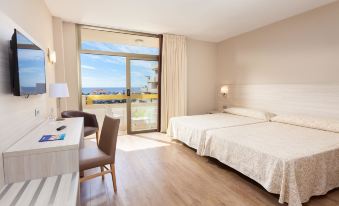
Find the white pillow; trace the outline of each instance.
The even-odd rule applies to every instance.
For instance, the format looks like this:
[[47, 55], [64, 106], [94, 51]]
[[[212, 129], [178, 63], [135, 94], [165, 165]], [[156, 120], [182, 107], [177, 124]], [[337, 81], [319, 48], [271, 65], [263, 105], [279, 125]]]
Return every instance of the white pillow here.
[[299, 115], [277, 115], [271, 119], [271, 121], [285, 123], [300, 126], [311, 128], [328, 131], [335, 132], [339, 133], [339, 121], [337, 120], [325, 119]]
[[244, 116], [256, 118], [265, 120], [270, 121], [271, 117], [275, 116], [275, 115], [271, 113], [258, 110], [246, 108], [235, 107], [231, 107], [231, 108], [224, 109], [224, 112], [232, 114]]

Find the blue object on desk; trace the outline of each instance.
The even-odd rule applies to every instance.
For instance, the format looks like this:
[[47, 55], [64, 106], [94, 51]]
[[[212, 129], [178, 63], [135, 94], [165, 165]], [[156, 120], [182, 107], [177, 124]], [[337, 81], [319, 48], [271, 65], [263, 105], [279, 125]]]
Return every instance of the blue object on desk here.
[[54, 141], [60, 140], [64, 140], [65, 136], [64, 132], [63, 134], [51, 135], [43, 135], [41, 139], [40, 138], [39, 142]]

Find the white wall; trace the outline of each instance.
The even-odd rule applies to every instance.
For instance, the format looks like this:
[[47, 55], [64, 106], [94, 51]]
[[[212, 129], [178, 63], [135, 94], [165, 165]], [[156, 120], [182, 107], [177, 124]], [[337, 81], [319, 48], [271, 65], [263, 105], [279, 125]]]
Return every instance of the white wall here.
[[216, 74], [217, 64], [216, 66], [217, 58], [217, 46], [215, 43], [211, 43], [207, 42], [190, 39], [189, 38], [187, 42], [188, 74], [188, 115], [203, 114], [213, 110], [215, 110], [215, 105], [217, 89], [217, 79]]
[[[23, 97], [16, 97], [12, 95], [10, 83], [9, 64], [9, 41], [15, 28], [17, 28], [34, 41], [45, 50], [47, 55], [47, 48], [53, 48], [52, 18], [43, 0], [33, 0], [28, 3], [24, 0], [0, 0], [0, 17], [0, 123], [1, 127], [0, 140], [0, 154], [14, 143], [32, 128], [36, 126], [41, 122], [43, 118], [47, 117], [51, 107], [55, 107], [55, 100], [49, 98], [47, 94], [41, 95], [35, 95], [26, 99]], [[54, 81], [54, 66], [48, 63], [46, 55], [46, 72], [47, 84]], [[0, 159], [0, 189], [4, 184], [3, 163], [1, 154]], [[35, 117], [34, 112], [35, 109], [40, 109], [40, 117]]]
[[[334, 97], [338, 94], [333, 91], [330, 96], [327, 89], [322, 90], [327, 94], [326, 99], [322, 102], [327, 102], [330, 104], [321, 103], [321, 97], [318, 93], [314, 92], [313, 101], [310, 94], [304, 94], [309, 97], [302, 102], [300, 96], [293, 97], [293, 91], [299, 91], [304, 85], [318, 91], [317, 88], [333, 88], [325, 85], [339, 84], [339, 2], [334, 3], [287, 19], [241, 35], [224, 41], [218, 44], [217, 73], [218, 85], [231, 84], [237, 88], [230, 97], [231, 104], [244, 104], [237, 106], [259, 107], [256, 103], [261, 102], [262, 109], [269, 108], [275, 111], [279, 111], [279, 107], [284, 107], [284, 105], [291, 105], [298, 106], [312, 102], [319, 102], [318, 107], [315, 104], [307, 109], [321, 111], [332, 108], [330, 102], [337, 102]], [[259, 88], [269, 88], [268, 91], [279, 91], [284, 93], [275, 92], [271, 92], [268, 97], [266, 90], [259, 93], [256, 89], [255, 85], [263, 85]], [[289, 91], [288, 98], [281, 98]], [[264, 102], [269, 104], [272, 99], [272, 105], [264, 105]], [[276, 104], [276, 99], [280, 99], [279, 104]], [[249, 91], [255, 91], [255, 93], [249, 93]], [[333, 98], [328, 100], [332, 94]], [[310, 90], [305, 90], [305, 92], [310, 92]], [[300, 92], [294, 95], [300, 95]], [[242, 99], [233, 99], [232, 97]], [[289, 88], [285, 90], [282, 88]]]
[[221, 84], [288, 84], [297, 83], [316, 84], [339, 83], [339, 63], [338, 59], [339, 51], [339, 1], [338, 2], [328, 5], [262, 28], [224, 41], [218, 44], [218, 83]]
[[68, 86], [70, 97], [62, 99], [61, 111], [70, 110], [80, 110], [80, 102], [79, 79], [79, 71], [78, 60], [79, 56], [78, 51], [78, 44], [77, 40], [78, 36], [77, 31], [77, 24], [62, 21], [61, 18], [53, 17], [53, 23], [54, 43], [56, 46], [56, 52], [59, 54], [60, 58], [57, 62], [56, 67], [56, 82], [67, 82]]
[[63, 26], [64, 44], [65, 65], [66, 77], [66, 81], [68, 84], [70, 95], [70, 96], [67, 100], [67, 109], [70, 110], [78, 110], [80, 109], [79, 104], [80, 106], [80, 98], [79, 81], [79, 69], [78, 60], [79, 56], [78, 52], [77, 31], [77, 27], [74, 23], [70, 23], [64, 22]]

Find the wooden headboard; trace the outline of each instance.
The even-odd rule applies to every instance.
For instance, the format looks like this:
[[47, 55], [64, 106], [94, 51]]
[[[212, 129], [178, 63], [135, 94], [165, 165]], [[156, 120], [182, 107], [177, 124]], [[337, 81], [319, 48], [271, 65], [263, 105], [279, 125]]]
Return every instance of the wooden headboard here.
[[335, 119], [339, 119], [339, 84], [316, 84], [312, 85], [308, 84], [259, 84], [255, 85], [229, 85], [230, 91], [227, 98], [230, 106], [239, 106], [259, 109], [272, 112], [278, 114], [298, 114]]

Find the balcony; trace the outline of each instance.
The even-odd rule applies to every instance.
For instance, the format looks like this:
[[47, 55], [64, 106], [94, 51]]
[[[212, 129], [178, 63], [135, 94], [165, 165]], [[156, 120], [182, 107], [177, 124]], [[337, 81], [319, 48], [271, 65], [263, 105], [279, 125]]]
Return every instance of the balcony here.
[[[126, 100], [127, 96], [124, 94], [115, 94], [113, 95], [82, 95], [82, 101], [83, 111], [95, 114], [97, 117], [99, 125], [101, 128], [105, 115], [107, 114], [120, 119], [120, 123], [119, 134], [127, 134], [127, 117], [128, 119], [127, 110], [127, 105]], [[158, 94], [132, 94], [131, 105], [131, 130], [134, 131], [150, 130], [157, 129], [158, 107]]]

